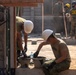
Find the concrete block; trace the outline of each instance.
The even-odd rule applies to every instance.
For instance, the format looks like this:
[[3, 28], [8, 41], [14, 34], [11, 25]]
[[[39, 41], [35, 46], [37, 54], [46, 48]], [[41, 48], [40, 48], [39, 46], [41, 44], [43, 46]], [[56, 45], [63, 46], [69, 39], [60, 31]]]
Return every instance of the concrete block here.
[[[30, 58], [24, 59], [20, 58], [22, 59], [19, 60], [21, 64], [21, 67], [24, 67], [25, 65], [25, 68], [28, 67], [28, 66], [30, 62]], [[41, 60], [37, 58], [33, 58], [34, 64], [36, 69], [37, 68], [41, 68], [41, 62], [38, 60]]]
[[61, 34], [59, 33], [55, 33], [55, 36], [59, 38], [61, 38]]
[[35, 45], [37, 44], [37, 41], [31, 41], [33, 42], [30, 44]]
[[76, 75], [76, 69], [71, 69], [64, 71], [59, 74], [60, 75]]
[[32, 69], [26, 68], [20, 68], [16, 69], [16, 75], [44, 75], [43, 71], [40, 69], [35, 69], [37, 68]]
[[68, 45], [76, 45], [76, 39], [63, 39], [66, 43]]

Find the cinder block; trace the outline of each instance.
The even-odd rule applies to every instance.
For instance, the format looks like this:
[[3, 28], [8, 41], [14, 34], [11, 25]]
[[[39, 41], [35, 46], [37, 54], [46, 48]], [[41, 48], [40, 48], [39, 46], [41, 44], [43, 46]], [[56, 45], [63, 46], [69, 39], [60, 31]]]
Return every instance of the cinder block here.
[[[23, 68], [23, 66], [27, 66], [24, 68], [28, 67], [28, 66], [30, 62], [30, 58], [26, 58], [28, 59], [21, 59], [19, 60]], [[41, 67], [41, 63], [40, 62], [37, 58], [33, 58], [34, 64], [35, 64], [35, 68], [40, 68]]]
[[59, 74], [60, 75], [76, 75], [76, 70], [74, 69], [70, 69], [65, 71], [64, 71]]
[[35, 69], [23, 68], [19, 68], [17, 69], [16, 70], [16, 75], [44, 75], [44, 74], [42, 70], [43, 69], [39, 69], [33, 68]]
[[37, 41], [31, 41], [33, 42], [30, 44], [35, 45], [37, 44]]
[[72, 45], [76, 45], [76, 39], [62, 39], [67, 43], [65, 44]]
[[59, 38], [61, 38], [61, 34], [59, 33], [55, 33], [55, 36]]

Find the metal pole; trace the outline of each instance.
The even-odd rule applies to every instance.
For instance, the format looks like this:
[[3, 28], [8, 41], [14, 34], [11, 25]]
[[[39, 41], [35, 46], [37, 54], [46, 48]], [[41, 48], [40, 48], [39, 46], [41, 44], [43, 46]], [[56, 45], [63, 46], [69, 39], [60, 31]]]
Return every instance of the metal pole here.
[[44, 4], [42, 2], [42, 33], [44, 29]]

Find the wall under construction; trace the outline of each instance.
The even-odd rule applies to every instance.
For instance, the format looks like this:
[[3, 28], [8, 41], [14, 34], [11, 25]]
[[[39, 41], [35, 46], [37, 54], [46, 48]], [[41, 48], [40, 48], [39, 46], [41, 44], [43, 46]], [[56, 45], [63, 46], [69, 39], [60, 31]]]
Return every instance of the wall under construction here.
[[[42, 8], [42, 4], [38, 4], [38, 7], [23, 7], [22, 10], [22, 17], [28, 19], [32, 20], [33, 21], [35, 26], [33, 32], [34, 33], [41, 33], [42, 31], [42, 12], [43, 10], [44, 11], [44, 15], [43, 13], [44, 17], [44, 29], [50, 28], [50, 29], [54, 30], [54, 32], [66, 33], [65, 32], [64, 26], [63, 15], [60, 15], [56, 16], [56, 15], [58, 11], [59, 10], [54, 10], [54, 6], [57, 1], [58, 0], [44, 0], [44, 5], [43, 3], [44, 7], [43, 5], [44, 9], [44, 10]], [[66, 3], [70, 3], [71, 4], [73, 0], [64, 0], [63, 4], [64, 2], [64, 6]]]

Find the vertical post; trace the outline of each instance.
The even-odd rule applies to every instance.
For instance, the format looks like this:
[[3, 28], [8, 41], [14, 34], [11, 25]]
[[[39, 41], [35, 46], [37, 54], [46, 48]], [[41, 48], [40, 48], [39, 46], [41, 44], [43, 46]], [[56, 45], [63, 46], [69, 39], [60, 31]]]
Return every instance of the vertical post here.
[[53, 14], [53, 0], [52, 1], [52, 16]]
[[44, 29], [44, 4], [42, 2], [42, 33]]
[[16, 34], [15, 36], [16, 32], [16, 27], [15, 29], [16, 25], [16, 22], [15, 24], [16, 18], [16, 14], [15, 7], [10, 7], [10, 13], [13, 15], [10, 15], [10, 44], [11, 42], [10, 47], [10, 75], [15, 75], [16, 63], [17, 65], [16, 60], [17, 62], [16, 55]]
[[72, 0], [70, 0], [70, 3], [72, 9]]
[[9, 11], [10, 13], [9, 7], [6, 12], [7, 13], [6, 17], [7, 21], [6, 24], [6, 50], [7, 62], [7, 70], [9, 75], [11, 74], [9, 74], [10, 66], [10, 15]]
[[65, 17], [65, 12], [64, 7], [64, 3], [62, 1], [62, 5], [63, 15], [64, 24], [65, 32], [66, 39], [67, 37], [67, 30]]
[[16, 22], [15, 24], [16, 18], [16, 11], [15, 7], [10, 7], [10, 13], [13, 15], [10, 15], [10, 34], [11, 32], [10, 37], [10, 44], [11, 42], [10, 46], [11, 52], [10, 51], [10, 56], [11, 60], [10, 58], [11, 64], [10, 62], [11, 68], [16, 68]]
[[[8, 54], [8, 75], [15, 75], [16, 61], [16, 47], [15, 49], [16, 45], [16, 41], [15, 37], [16, 39], [15, 34], [16, 33], [15, 30], [16, 32], [15, 27], [16, 27], [15, 22], [15, 13], [16, 15], [15, 11], [15, 7], [10, 7], [10, 9], [9, 13], [11, 14], [10, 17], [10, 23], [9, 21], [10, 29], [10, 36], [8, 35], [10, 38], [10, 42], [7, 43], [10, 43], [10, 52]], [[8, 38], [7, 37], [7, 39], [8, 39]]]
[[31, 19], [34, 23], [34, 7], [31, 7], [31, 13], [30, 11], [31, 15]]
[[21, 7], [17, 6], [19, 7], [16, 7], [16, 14], [17, 16], [21, 16]]
[[17, 66], [17, 62], [16, 64], [17, 59], [16, 46], [17, 46], [16, 41], [16, 36], [17, 38], [16, 32], [17, 28], [16, 27], [16, 8], [14, 6], [13, 10], [14, 8], [14, 68], [18, 67]]

